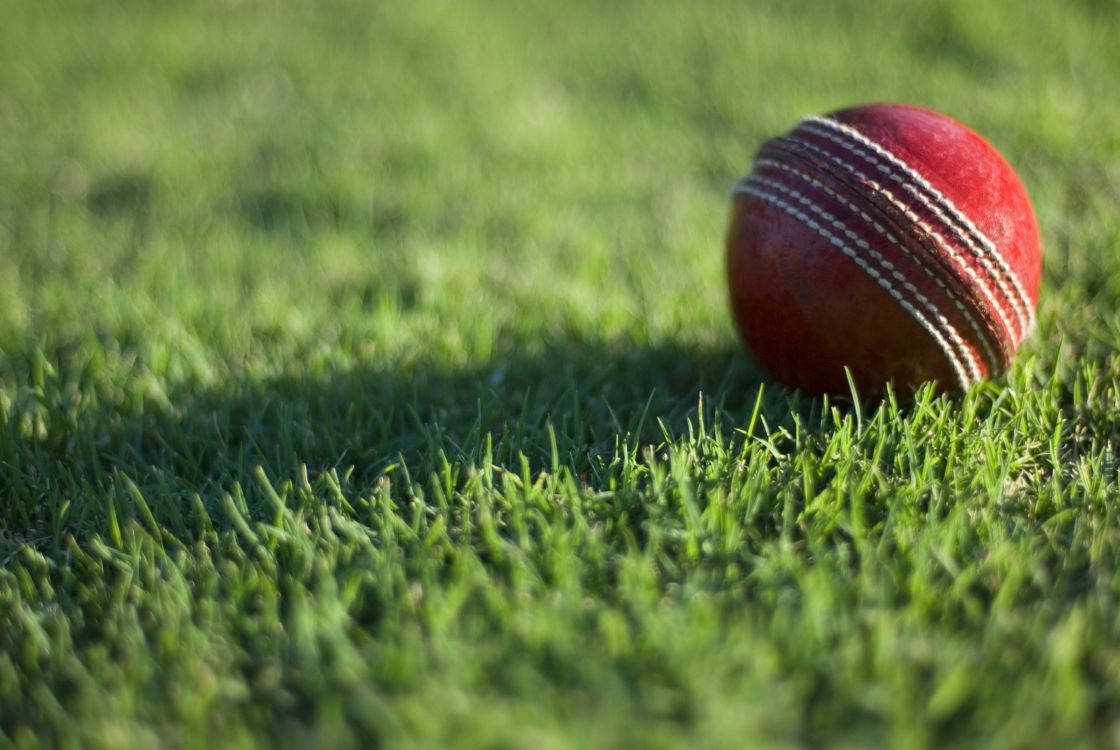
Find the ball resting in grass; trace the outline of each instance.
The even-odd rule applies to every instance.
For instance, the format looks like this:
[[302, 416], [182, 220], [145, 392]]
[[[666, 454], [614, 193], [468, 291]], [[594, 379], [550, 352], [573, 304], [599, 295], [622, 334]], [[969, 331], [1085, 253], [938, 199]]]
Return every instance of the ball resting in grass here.
[[805, 118], [789, 133], [763, 144], [748, 175], [736, 185], [726, 249], [731, 308], [742, 339], [759, 364], [779, 381], [812, 394], [848, 392], [847, 367], [861, 393], [879, 392], [888, 381], [903, 390], [934, 380], [941, 389], [963, 391], [1004, 371], [1034, 326], [1041, 268], [1038, 227], [1026, 191], [1013, 169], [986, 140], [948, 116], [914, 106], [881, 103]]

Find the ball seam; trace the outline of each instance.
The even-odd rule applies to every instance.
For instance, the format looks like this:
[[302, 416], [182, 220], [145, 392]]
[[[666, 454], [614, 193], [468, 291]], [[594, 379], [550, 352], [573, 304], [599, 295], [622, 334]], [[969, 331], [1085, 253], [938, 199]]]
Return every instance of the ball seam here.
[[[804, 171], [779, 161], [767, 158], [760, 158], [755, 161], [755, 167], [767, 167], [780, 170], [793, 175], [822, 191], [856, 215], [894, 247], [898, 251], [915, 263], [945, 294], [965, 319], [976, 336], [976, 343], [983, 351], [988, 371], [995, 371], [1007, 366], [1006, 357], [997, 354], [988, 340], [989, 336], [962, 300], [942, 278], [888, 229], [866, 211], [820, 180]], [[896, 273], [896, 277], [902, 279], [906, 278]]]
[[[818, 136], [834, 142], [867, 162], [896, 182], [943, 222], [954, 236], [961, 240], [994, 278], [1001, 291], [1013, 307], [1018, 323], [1018, 343], [1022, 341], [1034, 326], [1033, 306], [1019, 280], [998, 251], [994, 243], [946, 196], [929, 183], [917, 170], [891, 151], [850, 126], [829, 118], [810, 116], [802, 120], [801, 127]], [[870, 154], [835, 134], [841, 133], [874, 153]], [[820, 128], [813, 128], [813, 123], [836, 131], [828, 133]], [[873, 155], [878, 155], [891, 166], [884, 165]], [[1014, 293], [1007, 287], [1008, 282], [1012, 285]], [[890, 167], [900, 171], [901, 176]]]
[[834, 163], [860, 180], [881, 196], [932, 239], [939, 249], [959, 267], [976, 285], [995, 314], [996, 320], [1007, 333], [1009, 338], [1014, 341], [1017, 335], [1005, 308], [1005, 302], [1001, 300], [982, 275], [959, 253], [942, 233], [919, 216], [908, 204], [901, 200], [888, 188], [843, 159], [811, 142], [790, 135], [780, 140], [791, 142], [820, 156]]
[[874, 268], [845, 242], [806, 214], [780, 197], [749, 183], [749, 178], [736, 185], [735, 193], [750, 195], [770, 204], [787, 214], [795, 218], [824, 238], [853, 261], [896, 301], [933, 339], [948, 361], [962, 391], [970, 388], [974, 383], [966, 373], [963, 365], [958, 359], [952, 348], [925, 316], [898, 291], [891, 282]]
[[833, 214], [823, 208], [801, 192], [758, 174], [751, 174], [744, 182], [779, 192], [807, 209], [838, 231], [874, 260], [881, 272], [888, 274], [909, 294], [909, 301], [921, 307], [929, 314], [943, 336], [947, 338], [967, 370], [971, 380], [977, 382], [983, 378], [976, 357], [955, 327], [934, 304], [883, 255]]

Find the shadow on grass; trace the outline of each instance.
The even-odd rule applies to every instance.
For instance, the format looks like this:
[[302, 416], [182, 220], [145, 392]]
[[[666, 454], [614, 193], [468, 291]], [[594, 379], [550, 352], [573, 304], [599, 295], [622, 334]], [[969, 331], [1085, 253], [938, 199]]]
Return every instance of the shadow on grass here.
[[[387, 464], [403, 461], [410, 467], [433, 470], [440, 454], [467, 460], [479, 460], [489, 434], [493, 463], [508, 463], [523, 453], [533, 461], [550, 460], [554, 441], [564, 463], [577, 461], [579, 452], [609, 450], [617, 437], [633, 436], [643, 441], [661, 441], [663, 428], [679, 434], [696, 413], [702, 396], [732, 414], [752, 405], [761, 379], [748, 362], [731, 347], [710, 350], [673, 345], [634, 348], [602, 342], [543, 346], [536, 354], [509, 354], [483, 364], [451, 369], [419, 361], [384, 368], [294, 375], [261, 382], [239, 384], [228, 390], [183, 395], [174, 415], [164, 414], [121, 435], [129, 452], [145, 464], [177, 463], [184, 473], [207, 474], [223, 464], [233, 470], [252, 460], [278, 472], [302, 464], [318, 466], [354, 466], [358, 476], [379, 473]], [[192, 445], [206, 450], [205, 460], [196, 460], [179, 449]]]
[[[747, 423], [763, 377], [732, 341], [716, 347], [671, 343], [645, 346], [613, 341], [568, 340], [511, 350], [491, 361], [454, 368], [417, 360], [389, 366], [290, 375], [262, 381], [233, 382], [211, 390], [170, 392], [168, 407], [147, 401], [141, 414], [128, 414], [106, 407], [74, 413], [37, 406], [38, 437], [28, 440], [14, 422], [0, 423], [0, 479], [11, 489], [1, 517], [28, 537], [55, 537], [62, 531], [103, 527], [106, 494], [129, 497], [121, 488], [121, 474], [142, 491], [164, 499], [152, 508], [158, 522], [174, 521], [196, 497], [209, 507], [236, 483], [250, 485], [256, 466], [278, 480], [295, 479], [304, 469], [313, 476], [333, 469], [348, 476], [353, 489], [365, 490], [393, 464], [421, 483], [448, 463], [474, 467], [486, 462], [520, 471], [523, 456], [534, 472], [562, 463], [595, 490], [594, 467], [626, 445], [636, 451], [686, 433], [703, 410], [706, 423], [730, 430]], [[819, 409], [819, 402], [799, 398], [774, 385], [766, 387], [761, 411], [775, 424], [786, 424], [794, 413]]]

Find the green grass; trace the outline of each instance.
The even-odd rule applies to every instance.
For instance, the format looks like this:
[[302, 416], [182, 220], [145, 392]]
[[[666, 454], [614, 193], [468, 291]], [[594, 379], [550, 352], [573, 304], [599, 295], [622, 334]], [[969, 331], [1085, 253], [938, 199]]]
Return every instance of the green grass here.
[[[1097, 747], [1120, 743], [1120, 324], [1119, 7], [1111, 2], [765, 2], [597, 3], [309, 2], [26, 2], [0, 7], [0, 747], [234, 747], [259, 745], [505, 748], [664, 747]], [[737, 347], [727, 312], [721, 259], [728, 193], [761, 142], [805, 114], [873, 100], [906, 100], [949, 112], [986, 134], [1020, 171], [1037, 205], [1046, 256], [1039, 328], [1010, 374], [959, 399], [931, 394], [851, 405], [798, 396], [766, 381]]]

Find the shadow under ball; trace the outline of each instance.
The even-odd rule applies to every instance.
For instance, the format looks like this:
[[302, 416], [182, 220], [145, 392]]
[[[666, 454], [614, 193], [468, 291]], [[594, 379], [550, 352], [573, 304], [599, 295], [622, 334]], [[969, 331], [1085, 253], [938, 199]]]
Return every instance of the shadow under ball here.
[[947, 115], [908, 105], [877, 103], [804, 119], [786, 135], [765, 142], [748, 174], [734, 189], [726, 256], [731, 308], [740, 335], [748, 351], [774, 379], [810, 394], [849, 393], [846, 366], [863, 396], [882, 391], [887, 382], [904, 391], [934, 380], [942, 390], [963, 391], [1006, 370], [1023, 340], [1034, 328], [1041, 267], [1038, 227], [1027, 193], [1013, 169], [986, 140]]

